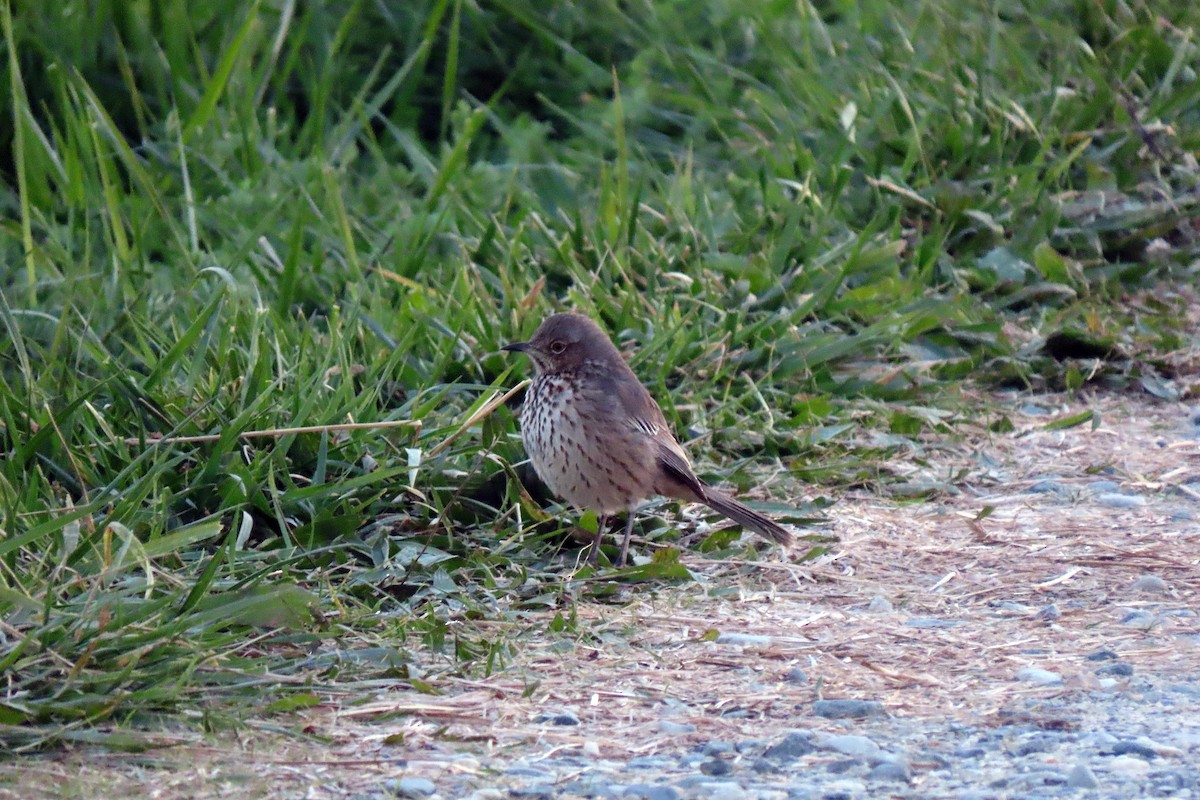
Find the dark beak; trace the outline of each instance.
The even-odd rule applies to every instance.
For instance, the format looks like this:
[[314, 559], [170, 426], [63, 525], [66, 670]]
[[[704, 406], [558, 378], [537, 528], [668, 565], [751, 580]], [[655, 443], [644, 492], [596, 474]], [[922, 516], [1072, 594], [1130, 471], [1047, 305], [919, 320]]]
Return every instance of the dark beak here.
[[516, 342], [502, 346], [501, 350], [513, 352], [526, 352], [530, 347], [529, 342]]

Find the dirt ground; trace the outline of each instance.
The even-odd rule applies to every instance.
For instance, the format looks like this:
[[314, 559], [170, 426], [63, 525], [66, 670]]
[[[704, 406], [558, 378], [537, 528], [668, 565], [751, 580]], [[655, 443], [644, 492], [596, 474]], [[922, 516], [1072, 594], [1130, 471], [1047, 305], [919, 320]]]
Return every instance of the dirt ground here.
[[[1186, 611], [1200, 609], [1200, 428], [1191, 426], [1186, 406], [1133, 396], [1007, 398], [1016, 432], [920, 443], [889, 467], [910, 475], [914, 486], [956, 486], [920, 500], [853, 493], [836, 499], [826, 530], [839, 538], [833, 550], [812, 563], [791, 563], [783, 556], [750, 565], [686, 556], [698, 582], [634, 592], [620, 605], [579, 605], [576, 633], [549, 633], [551, 614], [528, 613], [526, 630], [503, 632], [514, 645], [505, 669], [483, 680], [436, 678], [440, 696], [383, 687], [370, 697], [337, 697], [301, 713], [309, 739], [287, 738], [264, 724], [220, 735], [164, 737], [166, 746], [137, 756], [76, 750], [0, 764], [0, 798], [89, 796], [119, 792], [142, 798], [374, 796], [387, 778], [445, 775], [448, 769], [483, 775], [494, 763], [567, 751], [616, 759], [687, 749], [693, 742], [782, 736], [789, 728], [822, 726], [809, 709], [816, 698], [878, 699], [893, 717], [958, 717], [979, 725], [1021, 708], [1025, 699], [1093, 690], [1100, 682], [1085, 655], [1108, 648], [1141, 674], [1200, 672], [1200, 618]], [[1046, 423], [1089, 408], [1099, 410], [1103, 424], [1047, 431]], [[1025, 667], [1058, 672], [1063, 682], [1048, 686], [1017, 678]], [[538, 715], [575, 714], [580, 725], [549, 725]], [[666, 732], [662, 720], [695, 727], [692, 733]], [[808, 680], [784, 679], [798, 667]], [[1031, 403], [1048, 413], [1020, 413]]]

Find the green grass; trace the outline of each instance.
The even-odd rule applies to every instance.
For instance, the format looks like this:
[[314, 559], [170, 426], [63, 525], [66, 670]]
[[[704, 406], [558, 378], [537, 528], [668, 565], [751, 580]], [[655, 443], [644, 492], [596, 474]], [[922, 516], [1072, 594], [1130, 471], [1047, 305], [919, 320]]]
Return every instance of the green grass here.
[[[154, 727], [159, 713], [202, 708], [209, 726], [280, 700], [298, 705], [366, 677], [408, 678], [414, 652], [443, 654], [442, 668], [482, 674], [506, 665], [506, 640], [462, 633], [453, 620], [501, 618], [519, 608], [554, 608], [581, 592], [604, 596], [606, 582], [566, 582], [564, 521], [519, 489], [513, 466], [523, 460], [510, 407], [471, 419], [525, 369], [497, 349], [558, 308], [591, 313], [634, 352], [633, 364], [686, 439], [704, 476], [745, 488], [771, 473], [782, 505], [811, 481], [815, 495], [888, 480], [862, 429], [910, 437], [972, 419], [957, 398], [964, 384], [1077, 389], [1089, 382], [1177, 396], [1192, 389], [1173, 375], [1171, 354], [1195, 343], [1177, 323], [1197, 271], [1200, 10], [1168, 2], [951, 3], [939, 0], [864, 3], [696, 2], [468, 3], [65, 2], [4, 5], [0, 117], [0, 602], [0, 742], [21, 749], [74, 740], [127, 744], [96, 722]], [[669, 550], [625, 580], [686, 579]], [[248, 437], [244, 433], [349, 423], [406, 423]], [[642, 533], [669, 546], [680, 532], [650, 519]], [[701, 547], [717, 555], [740, 551], [720, 536]]]

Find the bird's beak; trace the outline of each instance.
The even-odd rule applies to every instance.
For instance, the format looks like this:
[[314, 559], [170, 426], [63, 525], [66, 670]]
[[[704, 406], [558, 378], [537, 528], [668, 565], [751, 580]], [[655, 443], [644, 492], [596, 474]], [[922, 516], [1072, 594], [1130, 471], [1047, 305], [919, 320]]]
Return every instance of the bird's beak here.
[[530, 348], [530, 344], [527, 342], [517, 342], [503, 345], [501, 349], [505, 351], [516, 352], [525, 352]]

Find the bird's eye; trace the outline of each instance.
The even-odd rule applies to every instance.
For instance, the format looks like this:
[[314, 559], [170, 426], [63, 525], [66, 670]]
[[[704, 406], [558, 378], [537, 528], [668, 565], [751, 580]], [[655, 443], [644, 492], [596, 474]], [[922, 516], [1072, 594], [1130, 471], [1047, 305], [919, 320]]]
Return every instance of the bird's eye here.
[[561, 341], [555, 341], [551, 343], [549, 348], [551, 353], [556, 355], [561, 354], [565, 351], [566, 347], [565, 343]]

